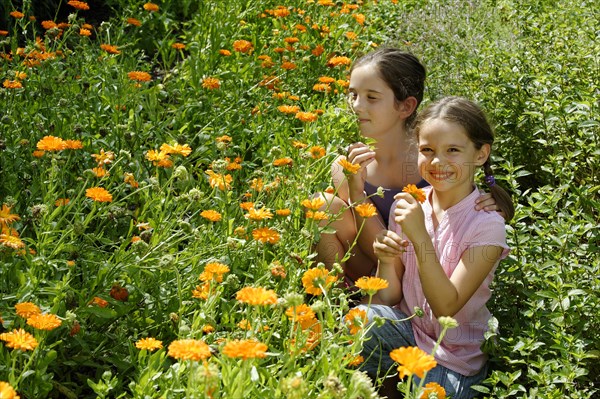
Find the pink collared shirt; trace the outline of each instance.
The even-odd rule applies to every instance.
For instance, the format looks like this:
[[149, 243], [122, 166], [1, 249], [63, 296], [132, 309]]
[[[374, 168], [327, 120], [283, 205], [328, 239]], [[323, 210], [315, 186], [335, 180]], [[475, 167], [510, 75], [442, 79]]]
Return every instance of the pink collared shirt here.
[[[448, 209], [435, 230], [432, 217], [433, 211], [431, 204], [431, 187], [425, 187], [425, 191], [427, 199], [422, 205], [425, 216], [426, 228], [431, 238], [439, 261], [447, 276], [450, 277], [461, 259], [462, 254], [469, 248], [490, 245], [504, 248], [500, 257], [482, 284], [459, 312], [452, 316], [460, 323], [458, 328], [448, 330], [435, 354], [438, 363], [463, 375], [470, 376], [480, 372], [488, 357], [480, 350], [491, 314], [485, 305], [491, 296], [490, 284], [499, 261], [507, 256], [509, 249], [506, 243], [505, 220], [495, 212], [475, 211], [475, 200], [481, 195], [477, 188], [460, 202]], [[424, 316], [411, 319], [414, 334], [418, 347], [428, 353], [432, 352], [442, 328], [435, 317], [424, 295], [420, 279], [414, 248], [411, 243], [401, 257], [405, 267], [402, 284], [403, 300], [396, 306], [407, 315], [411, 315], [416, 305], [424, 311]], [[390, 215], [389, 229], [402, 236], [401, 228], [394, 222], [393, 210]]]

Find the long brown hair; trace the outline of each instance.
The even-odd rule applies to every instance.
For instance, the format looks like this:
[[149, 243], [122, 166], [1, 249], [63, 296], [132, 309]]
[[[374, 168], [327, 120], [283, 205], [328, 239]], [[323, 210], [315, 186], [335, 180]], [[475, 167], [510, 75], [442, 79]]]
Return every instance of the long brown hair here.
[[494, 132], [483, 110], [475, 103], [465, 98], [460, 97], [450, 96], [437, 101], [427, 106], [424, 110], [419, 113], [412, 126], [414, 132], [418, 138], [419, 132], [421, 127], [425, 121], [433, 119], [440, 119], [457, 124], [463, 127], [467, 135], [474, 145], [476, 149], [481, 149], [484, 144], [490, 144], [490, 155], [482, 166], [484, 170], [485, 182], [488, 186], [496, 202], [498, 208], [504, 212], [506, 216], [506, 221], [510, 221], [514, 215], [514, 205], [510, 195], [501, 187], [496, 183], [493, 174], [491, 163], [491, 148], [494, 141]]

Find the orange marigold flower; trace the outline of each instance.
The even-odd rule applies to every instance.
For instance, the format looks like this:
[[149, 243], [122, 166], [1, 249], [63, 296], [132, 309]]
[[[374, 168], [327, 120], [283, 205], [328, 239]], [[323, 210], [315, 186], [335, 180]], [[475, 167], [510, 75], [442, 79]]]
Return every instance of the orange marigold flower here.
[[34, 315], [42, 313], [40, 308], [38, 306], [31, 302], [23, 302], [21, 303], [17, 303], [15, 306], [16, 314], [21, 317], [26, 319]]
[[446, 398], [446, 391], [442, 386], [435, 382], [430, 382], [425, 385], [423, 389], [423, 393], [421, 394], [420, 399], [427, 399], [431, 398], [444, 399]]
[[408, 193], [419, 202], [422, 203], [426, 200], [425, 192], [421, 189], [416, 187], [416, 185], [412, 184], [408, 184], [408, 185], [404, 187], [402, 191]]
[[325, 204], [325, 200], [320, 197], [316, 197], [311, 199], [306, 199], [301, 202], [302, 206], [311, 210], [318, 210]]
[[52, 136], [45, 136], [39, 141], [36, 146], [38, 150], [49, 151], [60, 151], [66, 149], [66, 145], [65, 141], [61, 138], [56, 137]]
[[333, 57], [328, 60], [327, 65], [327, 66], [334, 67], [344, 65], [350, 65], [351, 63], [351, 59], [347, 57], [343, 56], [336, 56], [338, 57]]
[[111, 288], [109, 295], [114, 299], [118, 301], [122, 301], [125, 302], [128, 300], [129, 296], [129, 292], [126, 287], [124, 287], [117, 283], [115, 283]]
[[355, 32], [349, 31], [344, 34], [346, 38], [350, 39], [351, 40], [355, 40], [359, 37], [358, 36]]
[[276, 166], [291, 166], [293, 165], [293, 161], [292, 158], [288, 157], [282, 157], [284, 158], [280, 158], [273, 161], [273, 165]]
[[277, 109], [281, 112], [287, 114], [295, 114], [299, 112], [301, 107], [297, 106], [285, 105], [282, 105], [277, 107]]
[[341, 158], [337, 163], [344, 168], [344, 172], [348, 173], [355, 174], [360, 170], [361, 166], [360, 164], [354, 164], [350, 162], [346, 159], [345, 158]]
[[329, 216], [326, 212], [322, 211], [314, 211], [308, 210], [305, 215], [307, 219], [311, 219], [319, 221], [324, 220], [328, 220]]
[[61, 206], [65, 206], [69, 204], [70, 203], [70, 199], [68, 198], [60, 198], [56, 200], [54, 204], [58, 207]]
[[299, 323], [302, 329], [308, 328], [316, 323], [317, 321], [314, 311], [306, 304], [299, 304], [301, 305], [293, 306], [288, 308], [285, 313], [292, 322]]
[[160, 151], [167, 154], [172, 154], [181, 155], [184, 157], [186, 157], [190, 155], [192, 151], [191, 147], [187, 144], [183, 144], [183, 145], [177, 143], [173, 145], [165, 144], [161, 144]]
[[32, 156], [37, 157], [35, 158], [40, 158], [44, 156], [46, 151], [36, 150], [32, 152]]
[[152, 351], [164, 348], [163, 347], [162, 341], [156, 339], [152, 337], [146, 337], [148, 338], [143, 338], [138, 340], [135, 344], [136, 349], [151, 351]]
[[135, 18], [130, 18], [132, 17], [128, 18], [127, 17], [126, 21], [128, 24], [133, 25], [137, 27], [141, 26], [141, 21]]
[[238, 291], [236, 295], [236, 299], [240, 302], [255, 306], [274, 305], [277, 301], [277, 294], [272, 290], [261, 287], [245, 287]]
[[85, 192], [86, 197], [98, 202], [112, 202], [113, 196], [112, 198], [112, 194], [105, 189], [101, 187], [91, 187], [93, 188], [86, 189], [86, 194]]
[[350, 358], [349, 356], [348, 359], [349, 359], [348, 366], [353, 367], [355, 367], [363, 363], [364, 361], [364, 357], [361, 355], [357, 355]]
[[44, 20], [46, 21], [42, 21], [41, 24], [44, 29], [49, 30], [57, 27], [57, 25], [54, 21], [48, 20]]
[[277, 261], [273, 261], [270, 267], [270, 271], [272, 276], [276, 277], [285, 278], [287, 275], [285, 268], [281, 263]]
[[368, 319], [366, 311], [359, 308], [353, 308], [348, 312], [344, 318], [345, 325], [349, 328], [350, 334], [354, 335], [358, 333], [367, 323]]
[[225, 56], [230, 56], [231, 54], [231, 52], [229, 50], [225, 49], [220, 49], [219, 52], [220, 55]]
[[18, 89], [23, 87], [22, 83], [18, 80], [10, 80], [6, 79], [3, 83], [3, 87], [9, 89]]
[[88, 29], [82, 28], [81, 27], [79, 33], [81, 36], [85, 36], [87, 37], [91, 36], [92, 32]]
[[313, 86], [313, 90], [319, 92], [324, 92], [326, 93], [331, 92], [332, 89], [330, 85], [326, 83], [318, 83], [314, 85]]
[[64, 141], [65, 143], [65, 149], [73, 149], [71, 150], [82, 149], [83, 147], [83, 145], [81, 141], [80, 140], [76, 140], [68, 139]]
[[90, 9], [89, 5], [85, 2], [73, 0], [72, 0], [68, 2], [67, 3], [67, 4], [79, 10], [88, 10]]
[[203, 79], [202, 83], [202, 87], [206, 89], [213, 90], [220, 88], [221, 84], [219, 79], [217, 78], [212, 77], [208, 77]]
[[355, 211], [362, 217], [365, 218], [369, 218], [377, 215], [377, 210], [375, 206], [371, 203], [369, 202], [365, 202], [354, 207]]
[[151, 12], [155, 12], [159, 11], [159, 7], [158, 5], [154, 3], [148, 2], [143, 5], [144, 10]]
[[20, 399], [20, 397], [15, 390], [8, 382], [0, 381], [0, 398], [5, 399]]
[[203, 341], [194, 339], [180, 339], [172, 342], [168, 348], [168, 355], [176, 359], [197, 361], [204, 360], [210, 357], [211, 355], [209, 346]]
[[105, 300], [101, 298], [96, 296], [88, 303], [91, 305], [95, 305], [100, 307], [103, 308], [107, 307], [109, 303]]
[[253, 339], [246, 339], [244, 340], [235, 340], [227, 342], [223, 348], [222, 351], [223, 354], [231, 358], [241, 358], [245, 360], [255, 358], [265, 358], [268, 347], [266, 344], [260, 342]]
[[92, 172], [93, 172], [95, 176], [100, 178], [105, 176], [109, 176], [110, 174], [101, 166], [99, 167], [92, 168]]
[[378, 277], [370, 276], [364, 276], [360, 278], [355, 282], [356, 287], [366, 292], [370, 296], [375, 294], [379, 290], [387, 288], [388, 284], [387, 280]]
[[5, 204], [3, 204], [1, 209], [0, 210], [0, 227], [5, 226], [18, 220], [20, 220], [20, 217], [16, 214], [14, 214], [10, 213], [10, 212], [12, 208]]
[[248, 53], [252, 51], [253, 49], [253, 44], [250, 42], [246, 40], [237, 40], [233, 42], [233, 47], [235, 51], [243, 53]]
[[221, 220], [222, 216], [219, 212], [212, 210], [205, 210], [200, 213], [200, 216], [212, 222], [217, 222]]
[[192, 291], [192, 295], [194, 298], [206, 300], [208, 298], [212, 288], [209, 282], [205, 282], [204, 284], [200, 286], [196, 286], [196, 288]]
[[360, 13], [355, 13], [357, 14], [353, 14], [352, 16], [356, 21], [359, 25], [364, 25], [366, 19], [365, 15]]
[[254, 239], [263, 243], [275, 244], [280, 241], [280, 236], [278, 232], [272, 229], [265, 227], [253, 230], [252, 233]]
[[49, 331], [59, 327], [63, 321], [54, 314], [35, 314], [30, 316], [27, 320], [27, 324], [37, 329], [41, 330], [45, 330]]
[[211, 262], [206, 264], [203, 272], [199, 275], [199, 280], [205, 282], [213, 280], [219, 283], [223, 281], [223, 275], [231, 270], [227, 265], [221, 263], [215, 262]]
[[177, 50], [182, 50], [186, 48], [186, 46], [185, 44], [176, 42], [171, 45], [171, 47]]
[[8, 36], [8, 34], [9, 32], [4, 30], [0, 30], [0, 36]]
[[169, 154], [163, 151], [149, 150], [146, 154], [146, 159], [152, 162], [156, 167], [162, 161], [168, 160], [170, 158]]
[[292, 142], [292, 146], [295, 148], [299, 149], [303, 149], [307, 147], [308, 146], [307, 144], [297, 140], [293, 140]]
[[101, 149], [99, 154], [92, 154], [90, 155], [94, 158], [98, 165], [105, 164], [109, 164], [113, 161], [115, 156], [114, 152], [110, 151], [105, 152], [104, 149]]
[[323, 294], [323, 290], [327, 290], [337, 279], [337, 278], [329, 274], [328, 270], [321, 268], [310, 268], [303, 274], [302, 281], [303, 286], [306, 292], [311, 295], [319, 295]]
[[127, 73], [128, 78], [131, 80], [140, 82], [144, 82], [149, 81], [152, 79], [150, 74], [146, 72], [140, 71], [132, 71]]
[[272, 15], [275, 17], [281, 18], [286, 17], [290, 15], [290, 13], [289, 9], [285, 8], [285, 6], [278, 6], [273, 10], [272, 11]]
[[314, 113], [308, 112], [300, 112], [296, 113], [295, 118], [298, 119], [303, 122], [313, 122], [317, 120], [318, 119], [318, 115]]
[[323, 54], [325, 50], [323, 46], [321, 45], [317, 45], [311, 52], [313, 55], [317, 57]]
[[429, 355], [418, 347], [400, 347], [402, 348], [395, 349], [390, 352], [390, 356], [395, 362], [399, 363], [398, 370], [400, 379], [414, 374], [423, 379], [425, 372], [430, 370], [435, 367], [437, 363], [433, 356]]
[[253, 207], [249, 209], [248, 208], [248, 212], [245, 216], [245, 218], [252, 220], [258, 220], [271, 219], [273, 215], [271, 211], [267, 208], [262, 207], [264, 208], [257, 209]]
[[25, 247], [25, 244], [18, 236], [10, 234], [0, 234], [0, 244], [6, 247], [8, 247], [14, 249], [20, 249]]
[[285, 70], [293, 70], [297, 68], [297, 66], [296, 64], [292, 62], [286, 61], [281, 64], [281, 68]]
[[288, 216], [291, 214], [291, 210], [287, 208], [283, 208], [281, 209], [277, 209], [275, 212], [277, 216], [281, 216], [283, 217]]
[[247, 201], [245, 202], [240, 203], [240, 208], [247, 211], [254, 207], [254, 202]]
[[221, 190], [226, 190], [231, 188], [231, 183], [233, 180], [232, 176], [228, 174], [226, 175], [216, 173], [212, 170], [208, 170], [204, 172], [209, 176], [209, 183], [212, 189], [216, 187]]
[[215, 331], [215, 327], [209, 324], [202, 326], [202, 332], [206, 334], [207, 334], [211, 333]]
[[114, 54], [117, 55], [121, 53], [121, 51], [119, 51], [117, 46], [106, 44], [102, 44], [101, 43], [100, 48], [110, 54]]
[[326, 151], [324, 147], [320, 146], [312, 146], [308, 151], [313, 159], [319, 159], [325, 156], [326, 155]]
[[10, 11], [9, 15], [13, 17], [13, 18], [20, 19], [24, 17], [24, 14], [22, 12], [14, 10], [16, 11]]
[[134, 188], [138, 188], [139, 186], [139, 184], [135, 179], [134, 175], [131, 173], [125, 172], [124, 175], [124, 182], [128, 184], [132, 187]]
[[24, 351], [30, 350], [34, 350], [38, 345], [37, 340], [29, 333], [20, 327], [19, 329], [15, 329], [11, 332], [8, 332], [0, 334], [0, 340], [5, 341], [7, 347]]
[[216, 142], [223, 143], [228, 143], [232, 141], [232, 137], [227, 135], [222, 135], [224, 136], [217, 137], [215, 140]]
[[264, 182], [262, 178], [255, 178], [251, 181], [250, 188], [257, 191], [262, 191], [264, 187]]

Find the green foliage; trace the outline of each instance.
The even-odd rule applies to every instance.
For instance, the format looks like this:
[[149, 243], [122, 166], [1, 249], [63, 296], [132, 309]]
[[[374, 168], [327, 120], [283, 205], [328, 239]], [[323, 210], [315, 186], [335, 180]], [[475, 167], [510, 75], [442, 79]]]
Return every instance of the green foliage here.
[[[329, 185], [329, 168], [338, 148], [357, 132], [343, 98], [347, 67], [326, 65], [333, 54], [353, 58], [379, 44], [400, 45], [423, 59], [428, 69], [427, 102], [451, 93], [479, 100], [497, 128], [493, 159], [497, 179], [515, 195], [516, 214], [508, 229], [511, 254], [498, 268], [491, 305], [498, 328], [490, 330], [486, 348], [491, 356], [491, 372], [479, 390], [483, 397], [591, 398], [598, 393], [600, 325], [599, 196], [599, 133], [597, 2], [497, 1], [443, 3], [423, 0], [364, 2], [357, 10], [341, 13], [341, 3], [332, 8], [305, 1], [287, 2], [288, 16], [275, 17], [276, 1], [207, 2], [183, 0], [159, 3], [159, 12], [144, 11], [143, 2], [127, 0], [105, 1], [107, 21], [94, 23], [91, 38], [78, 34], [88, 14], [71, 10], [70, 26], [48, 31], [27, 18], [35, 8], [23, 1], [23, 20], [7, 15], [14, 8], [0, 8], [8, 35], [0, 37], [1, 81], [16, 80], [18, 71], [26, 73], [22, 89], [0, 88], [0, 206], [6, 204], [20, 219], [11, 224], [26, 246], [19, 250], [0, 244], [0, 314], [5, 329], [30, 328], [15, 312], [15, 303], [32, 302], [63, 319], [57, 330], [33, 332], [40, 345], [33, 352], [0, 347], [0, 380], [12, 383], [23, 397], [157, 397], [235, 397], [241, 389], [247, 397], [333, 397], [325, 383], [341, 382], [348, 398], [374, 395], [371, 385], [347, 364], [357, 352], [362, 338], [349, 335], [340, 324], [349, 307], [345, 290], [332, 286], [325, 296], [304, 299], [301, 278], [313, 260], [312, 241], [323, 230], [305, 216], [300, 202]], [[224, 340], [257, 337], [269, 346], [268, 358], [246, 362], [221, 356], [213, 362], [180, 362], [167, 355], [167, 345], [177, 339], [200, 338], [218, 352]], [[322, 338], [313, 350], [297, 350], [311, 339], [285, 316], [286, 306], [299, 299], [312, 306], [322, 327]], [[282, 304], [269, 308], [252, 308], [235, 300], [236, 292], [249, 284], [275, 290]], [[209, 262], [223, 262], [232, 269], [204, 300], [191, 295], [202, 290], [198, 278]], [[48, 135], [81, 141], [83, 149], [32, 155], [39, 140]], [[173, 167], [160, 167], [147, 158], [164, 144], [191, 146], [189, 156], [172, 155]], [[239, 205], [248, 200], [271, 211], [289, 209], [291, 214], [255, 222]], [[260, 226], [275, 229], [282, 237], [276, 245], [259, 243], [251, 233]], [[303, 122], [279, 110], [284, 105], [319, 114], [317, 122]], [[157, 337], [166, 347], [155, 352], [137, 349], [133, 344], [143, 337]], [[104, 187], [112, 194], [112, 202], [96, 202], [86, 196], [87, 188]], [[224, 191], [208, 179], [207, 170], [232, 177], [231, 187]], [[322, 76], [335, 78], [329, 93], [312, 90]], [[133, 71], [149, 72], [152, 81], [133, 83], [126, 74]], [[233, 50], [234, 40], [249, 40], [254, 50], [244, 53]], [[207, 210], [219, 211], [222, 220], [213, 223], [200, 215]], [[315, 159], [307, 149], [322, 145], [328, 155]], [[126, 288], [127, 301], [110, 296], [113, 287]], [[285, 279], [271, 274], [271, 268], [279, 263], [287, 271]], [[108, 54], [99, 44], [117, 45], [121, 54]], [[274, 166], [275, 159], [292, 158], [292, 166]], [[108, 163], [97, 162], [103, 151], [115, 155]], [[246, 332], [237, 325], [246, 318], [254, 328]], [[217, 78], [221, 86], [211, 89], [205, 78]], [[353, 16], [359, 12], [367, 17], [363, 26]], [[296, 69], [281, 69], [284, 61], [294, 62]], [[130, 16], [142, 22], [140, 27], [125, 22]], [[290, 45], [284, 39], [295, 36], [301, 41]], [[98, 306], [95, 297], [107, 301], [106, 307]], [[272, 66], [267, 65], [261, 55], [271, 56]], [[55, 201], [67, 198], [70, 202], [57, 206]], [[109, 173], [98, 176], [99, 165]], [[312, 53], [320, 44], [325, 52]]]

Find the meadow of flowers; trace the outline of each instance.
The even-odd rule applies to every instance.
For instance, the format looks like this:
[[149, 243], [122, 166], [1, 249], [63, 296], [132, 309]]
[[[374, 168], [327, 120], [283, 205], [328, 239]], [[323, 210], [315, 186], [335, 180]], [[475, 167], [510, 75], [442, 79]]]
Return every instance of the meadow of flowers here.
[[[336, 216], [319, 210], [323, 204], [312, 197], [317, 190], [330, 190], [329, 171], [339, 148], [356, 139], [358, 132], [345, 101], [349, 65], [357, 55], [388, 43], [421, 56], [429, 70], [427, 101], [445, 94], [462, 94], [480, 101], [498, 126], [497, 168], [518, 202], [516, 218], [508, 228], [512, 253], [499, 269], [492, 311], [497, 315], [486, 348], [492, 356], [490, 376], [480, 389], [484, 397], [591, 398], [597, 391], [600, 319], [598, 240], [599, 199], [598, 43], [592, 22], [600, 7], [592, 2], [582, 9], [573, 1], [532, 6], [484, 1], [461, 10], [453, 1], [444, 6], [424, 0], [334, 1], [317, 0], [208, 2], [111, 0], [103, 2], [13, 2], [0, 8], [0, 305], [0, 398], [88, 397], [181, 398], [376, 398], [377, 383], [358, 370], [366, 313], [352, 308], [349, 293], [339, 285], [339, 269], [328, 270], [314, 262], [313, 244], [327, 229], [318, 225]], [[430, 356], [412, 349], [395, 352], [407, 397], [445, 397], [437, 386], [417, 387], [411, 380], [432, 367]], [[363, 293], [372, 294], [386, 283], [375, 278], [362, 281]], [[557, 13], [567, 22], [557, 26]]]

